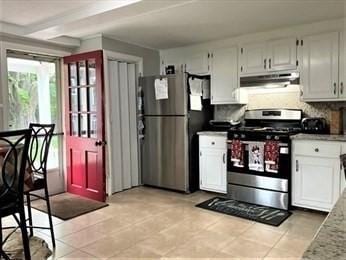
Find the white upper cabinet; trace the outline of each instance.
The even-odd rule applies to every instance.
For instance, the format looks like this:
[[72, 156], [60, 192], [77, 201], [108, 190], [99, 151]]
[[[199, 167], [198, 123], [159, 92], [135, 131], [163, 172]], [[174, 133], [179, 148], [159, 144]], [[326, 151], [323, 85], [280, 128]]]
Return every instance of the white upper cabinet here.
[[296, 38], [284, 38], [286, 39], [272, 40], [268, 41], [259, 43], [243, 45], [240, 50], [240, 75], [245, 75], [266, 74], [275, 71], [297, 69], [297, 47]]
[[253, 44], [248, 44], [241, 47], [240, 52], [240, 59], [239, 57], [240, 65], [240, 73], [241, 75], [250, 74], [262, 73], [262, 72], [266, 71], [266, 43], [257, 43]]
[[346, 57], [346, 43], [345, 36], [346, 38], [345, 30], [344, 32], [340, 34], [340, 51], [339, 56], [340, 54], [339, 63], [339, 97], [344, 100], [346, 99], [346, 88], [345, 84], [346, 76], [346, 63], [345, 65]]
[[202, 75], [209, 74], [210, 67], [209, 60], [210, 56], [209, 52], [201, 52], [197, 53], [194, 53], [190, 55], [188, 55], [185, 61], [186, 66], [185, 70], [190, 73], [193, 74], [197, 74]]
[[302, 43], [302, 57], [301, 80], [301, 84], [303, 87], [303, 101], [318, 101], [338, 99], [339, 97], [339, 33], [336, 32], [321, 34], [304, 37]]
[[211, 57], [211, 104], [228, 104], [241, 103], [246, 102], [241, 94], [239, 87], [238, 89], [239, 84], [238, 69], [238, 54], [236, 46], [231, 48], [219, 49], [212, 52]]
[[297, 40], [294, 38], [288, 38], [286, 39], [275, 40], [268, 42], [267, 52], [268, 62], [268, 69], [273, 71], [284, 70], [297, 69]]

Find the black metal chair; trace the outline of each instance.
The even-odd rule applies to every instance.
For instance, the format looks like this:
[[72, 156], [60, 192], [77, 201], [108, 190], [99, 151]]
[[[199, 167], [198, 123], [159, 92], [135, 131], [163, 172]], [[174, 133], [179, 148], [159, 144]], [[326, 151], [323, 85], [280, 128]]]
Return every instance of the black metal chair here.
[[[10, 259], [8, 255], [3, 251], [3, 246], [11, 235], [19, 228], [21, 230], [25, 260], [31, 260], [29, 241], [26, 224], [24, 202], [24, 182], [28, 151], [31, 134], [31, 129], [20, 130], [4, 132], [0, 132], [0, 140], [1, 144], [0, 149], [1, 156], [0, 171], [1, 175], [0, 180], [0, 239], [1, 243], [0, 250], [0, 256], [6, 259]], [[2, 229], [3, 231], [2, 222], [2, 218], [7, 217], [12, 215], [18, 224], [18, 226], [13, 230], [3, 239]], [[15, 214], [19, 214], [19, 217]]]
[[[51, 234], [52, 244], [55, 248], [55, 238], [52, 218], [49, 195], [48, 191], [47, 178], [47, 162], [49, 150], [55, 126], [54, 124], [37, 124], [31, 123], [29, 127], [31, 130], [31, 141], [29, 149], [28, 158], [28, 163], [32, 171], [33, 177], [33, 187], [29, 190], [25, 191], [27, 204], [28, 208], [28, 218], [29, 222], [30, 236], [33, 236], [33, 228], [45, 229], [49, 229]], [[31, 196], [41, 199], [46, 201], [48, 217], [49, 221], [49, 227], [33, 226], [31, 206]], [[34, 192], [40, 190], [44, 190], [44, 195], [42, 196]]]

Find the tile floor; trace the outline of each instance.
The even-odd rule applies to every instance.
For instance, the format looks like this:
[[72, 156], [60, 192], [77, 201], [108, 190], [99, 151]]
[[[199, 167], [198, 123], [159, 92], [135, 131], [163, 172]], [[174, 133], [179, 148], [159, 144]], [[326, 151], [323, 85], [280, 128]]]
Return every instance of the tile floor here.
[[[108, 200], [109, 206], [94, 212], [66, 221], [54, 219], [57, 246], [51, 259], [168, 259], [197, 258], [212, 259], [216, 258], [233, 259], [255, 258], [260, 259], [299, 259], [321, 224], [326, 215], [322, 214], [296, 210], [280, 227], [274, 227], [239, 218], [212, 212], [194, 207], [196, 203], [206, 200], [216, 195], [211, 193], [197, 192], [189, 195], [145, 187], [139, 187], [110, 196]], [[35, 210], [34, 220], [42, 225], [47, 223], [46, 215]], [[51, 244], [48, 231], [34, 233], [48, 242], [51, 249]]]

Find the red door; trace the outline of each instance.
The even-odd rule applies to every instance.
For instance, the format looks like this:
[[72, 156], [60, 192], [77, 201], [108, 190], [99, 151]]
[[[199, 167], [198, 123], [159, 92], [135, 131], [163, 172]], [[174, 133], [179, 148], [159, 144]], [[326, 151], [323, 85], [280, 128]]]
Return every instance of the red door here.
[[65, 83], [64, 91], [65, 95], [65, 106], [66, 146], [67, 150], [66, 154], [67, 170], [67, 191], [81, 196], [100, 201], [105, 201], [106, 196], [105, 189], [105, 161], [104, 157], [105, 149], [104, 115], [103, 88], [103, 56], [102, 51], [92, 52], [74, 55], [64, 58]]

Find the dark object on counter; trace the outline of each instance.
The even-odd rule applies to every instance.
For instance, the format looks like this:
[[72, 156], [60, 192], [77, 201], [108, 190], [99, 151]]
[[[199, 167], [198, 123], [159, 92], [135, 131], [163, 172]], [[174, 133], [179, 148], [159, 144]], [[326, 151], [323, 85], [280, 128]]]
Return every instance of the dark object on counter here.
[[174, 65], [170, 65], [166, 67], [165, 70], [166, 75], [175, 74], [175, 66]]
[[308, 118], [303, 118], [302, 121], [302, 129], [304, 133], [317, 134], [328, 134], [329, 132], [329, 130], [325, 118], [317, 117], [310, 117]]
[[289, 211], [263, 206], [258, 205], [239, 201], [235, 200], [218, 197], [213, 198], [196, 205], [197, 207], [225, 214], [239, 217], [270, 225], [274, 226], [278, 226], [292, 214]]

